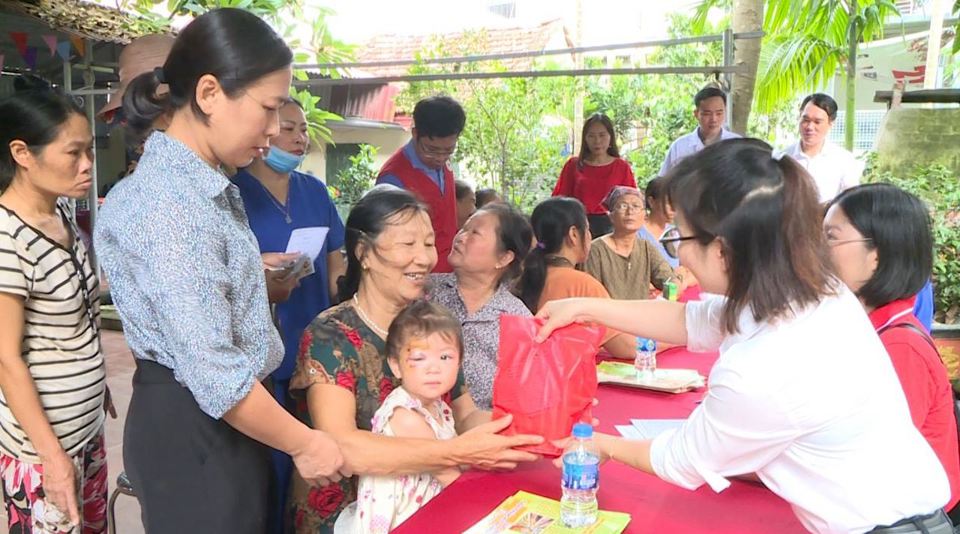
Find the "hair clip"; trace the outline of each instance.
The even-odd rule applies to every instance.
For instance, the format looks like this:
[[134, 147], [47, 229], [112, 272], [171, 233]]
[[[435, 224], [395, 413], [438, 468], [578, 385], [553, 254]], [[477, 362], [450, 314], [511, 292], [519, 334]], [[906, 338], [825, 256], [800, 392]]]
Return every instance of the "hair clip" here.
[[160, 84], [167, 84], [165, 73], [163, 67], [156, 67], [153, 71], [154, 76]]

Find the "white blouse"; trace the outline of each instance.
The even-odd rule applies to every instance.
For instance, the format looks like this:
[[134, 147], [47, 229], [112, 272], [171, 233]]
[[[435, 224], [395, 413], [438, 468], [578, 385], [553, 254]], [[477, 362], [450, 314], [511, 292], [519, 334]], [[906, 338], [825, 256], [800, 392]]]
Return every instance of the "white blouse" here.
[[686, 304], [688, 347], [694, 351], [720, 350], [720, 356], [710, 373], [708, 394], [680, 429], [659, 435], [651, 445], [653, 471], [662, 479], [692, 490], [706, 483], [718, 493], [730, 485], [725, 477], [755, 473], [769, 489], [789, 502], [806, 529], [821, 533], [859, 533], [915, 515], [931, 513], [947, 504], [950, 493], [947, 477], [935, 454], [911, 422], [906, 399], [889, 358], [857, 299], [844, 285], [838, 294], [775, 324], [755, 322], [749, 309], [741, 314], [738, 334], [725, 337], [721, 331], [721, 314], [726, 301], [722, 297]]

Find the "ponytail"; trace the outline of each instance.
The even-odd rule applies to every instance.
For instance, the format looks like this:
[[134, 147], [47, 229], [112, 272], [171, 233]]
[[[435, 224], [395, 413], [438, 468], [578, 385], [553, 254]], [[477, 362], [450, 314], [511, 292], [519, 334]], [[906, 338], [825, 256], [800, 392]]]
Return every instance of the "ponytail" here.
[[560, 252], [570, 228], [575, 227], [582, 235], [586, 236], [587, 224], [586, 212], [580, 200], [569, 197], [553, 197], [540, 203], [534, 210], [531, 216], [531, 224], [538, 243], [525, 259], [523, 272], [516, 285], [516, 294], [533, 313], [537, 313], [537, 308], [545, 285], [548, 266], [552, 264], [550, 257]]
[[157, 119], [170, 111], [170, 94], [158, 95], [157, 90], [161, 84], [162, 68], [158, 68], [135, 77], [124, 92], [122, 105], [128, 128], [135, 138], [141, 138], [152, 129]]
[[[215, 76], [225, 95], [233, 97], [265, 76], [290, 66], [293, 58], [292, 52], [280, 36], [263, 20], [247, 11], [235, 8], [218, 8], [210, 11], [196, 18], [182, 30], [175, 40], [163, 66], [135, 77], [123, 95], [123, 109], [132, 133], [141, 135], [150, 130], [155, 120], [168, 113], [190, 106], [195, 116], [204, 123], [209, 119], [196, 102], [196, 91], [199, 80], [206, 75]], [[169, 85], [169, 92], [161, 97], [156, 94], [161, 83]]]
[[726, 305], [722, 314], [723, 331], [728, 334], [736, 334], [742, 312], [749, 309], [756, 323], [767, 322], [785, 317], [836, 292], [821, 227], [821, 213], [816, 188], [810, 176], [792, 158], [775, 156], [768, 144], [756, 139], [733, 139], [719, 142], [681, 161], [668, 175], [668, 196], [701, 247], [718, 240], [723, 249], [727, 272]]

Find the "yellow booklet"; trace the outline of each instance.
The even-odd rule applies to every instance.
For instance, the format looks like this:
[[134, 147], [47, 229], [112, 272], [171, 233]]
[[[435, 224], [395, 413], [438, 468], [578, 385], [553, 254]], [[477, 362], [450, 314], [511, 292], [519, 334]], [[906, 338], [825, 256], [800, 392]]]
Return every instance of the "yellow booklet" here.
[[509, 533], [548, 534], [619, 534], [625, 529], [631, 518], [627, 513], [600, 511], [597, 522], [588, 527], [573, 529], [564, 527], [560, 521], [560, 502], [523, 491], [519, 491], [504, 501], [479, 522], [463, 533], [466, 534], [496, 534]]

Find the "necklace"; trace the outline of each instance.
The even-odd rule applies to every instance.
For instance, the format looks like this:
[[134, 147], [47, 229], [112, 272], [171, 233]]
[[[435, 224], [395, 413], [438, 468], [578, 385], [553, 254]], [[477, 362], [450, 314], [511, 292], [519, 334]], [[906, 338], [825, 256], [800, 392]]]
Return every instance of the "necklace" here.
[[359, 303], [356, 292], [352, 298], [354, 305], [354, 307], [360, 318], [378, 334], [383, 338], [387, 337], [388, 332], [380, 327], [365, 314]]
[[292, 220], [289, 208], [289, 183], [286, 198], [282, 205], [267, 188], [261, 183], [259, 179], [254, 178], [257, 183], [265, 193], [275, 207], [284, 215], [284, 219], [287, 224], [292, 224]]

